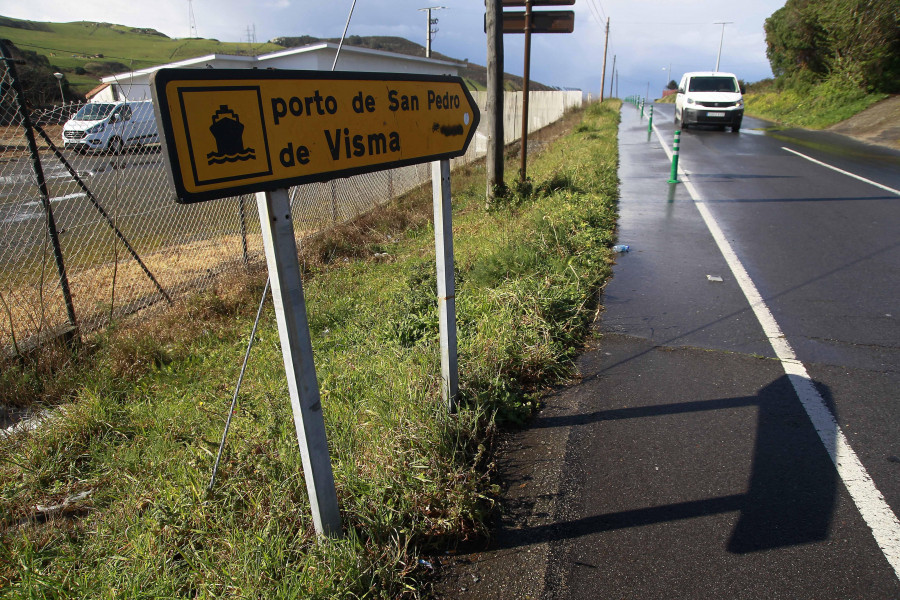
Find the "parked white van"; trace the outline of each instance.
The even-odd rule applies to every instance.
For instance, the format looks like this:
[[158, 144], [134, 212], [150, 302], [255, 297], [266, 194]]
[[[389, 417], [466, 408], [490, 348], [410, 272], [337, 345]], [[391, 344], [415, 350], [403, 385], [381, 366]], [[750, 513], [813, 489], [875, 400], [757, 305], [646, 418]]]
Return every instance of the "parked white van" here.
[[675, 106], [675, 120], [676, 128], [687, 129], [690, 125], [703, 124], [717, 125], [722, 127], [731, 126], [733, 132], [738, 132], [741, 126], [744, 109], [740, 86], [735, 74], [720, 72], [688, 72], [682, 78], [677, 91]]
[[152, 102], [148, 100], [135, 102], [99, 102], [86, 104], [64, 125], [62, 137], [65, 149], [73, 149], [79, 152], [99, 152], [103, 151], [118, 154], [128, 147], [159, 143], [159, 139]]

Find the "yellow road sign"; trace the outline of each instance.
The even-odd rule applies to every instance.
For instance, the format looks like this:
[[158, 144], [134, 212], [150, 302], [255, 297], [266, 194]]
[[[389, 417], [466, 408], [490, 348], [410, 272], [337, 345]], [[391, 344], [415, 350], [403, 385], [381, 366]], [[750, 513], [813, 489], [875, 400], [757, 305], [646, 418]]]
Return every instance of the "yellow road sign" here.
[[150, 81], [160, 131], [178, 201], [187, 203], [274, 189], [463, 155], [474, 134], [481, 115], [463, 81], [459, 77], [347, 72], [160, 69]]

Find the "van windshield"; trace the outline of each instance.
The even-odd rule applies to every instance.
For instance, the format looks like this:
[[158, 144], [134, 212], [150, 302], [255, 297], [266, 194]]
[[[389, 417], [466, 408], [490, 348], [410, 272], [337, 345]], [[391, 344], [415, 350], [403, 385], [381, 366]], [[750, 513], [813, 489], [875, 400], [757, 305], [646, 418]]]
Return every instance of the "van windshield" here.
[[97, 103], [89, 103], [79, 109], [73, 118], [74, 120], [89, 121], [95, 121], [105, 119], [112, 111], [117, 106], [113, 104]]
[[688, 91], [693, 92], [737, 92], [738, 90], [735, 79], [731, 77], [704, 76], [691, 78]]

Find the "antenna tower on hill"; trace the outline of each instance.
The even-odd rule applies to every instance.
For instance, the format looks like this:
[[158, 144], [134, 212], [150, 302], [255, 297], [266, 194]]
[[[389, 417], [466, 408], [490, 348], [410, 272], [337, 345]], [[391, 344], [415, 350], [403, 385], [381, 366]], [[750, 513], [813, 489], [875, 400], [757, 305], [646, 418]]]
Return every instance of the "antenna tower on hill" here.
[[192, 4], [193, 0], [188, 0], [189, 10], [189, 37], [195, 38], [198, 37], [197, 28], [193, 9]]

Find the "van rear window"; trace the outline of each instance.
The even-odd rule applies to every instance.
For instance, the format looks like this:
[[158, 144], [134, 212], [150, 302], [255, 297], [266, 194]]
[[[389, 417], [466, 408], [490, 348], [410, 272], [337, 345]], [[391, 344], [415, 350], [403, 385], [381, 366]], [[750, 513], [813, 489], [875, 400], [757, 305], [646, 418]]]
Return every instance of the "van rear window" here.
[[738, 90], [736, 82], [733, 78], [729, 77], [703, 76], [691, 78], [688, 91], [693, 92], [737, 92]]
[[89, 103], [79, 109], [73, 118], [74, 120], [89, 121], [101, 120], [107, 117], [116, 105], [112, 104], [98, 103]]

